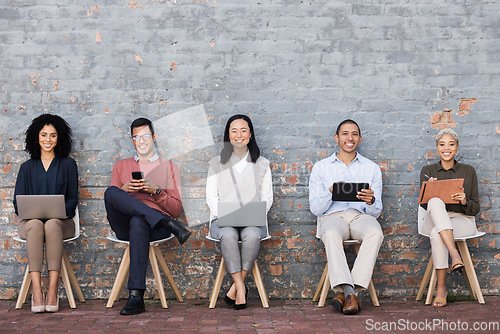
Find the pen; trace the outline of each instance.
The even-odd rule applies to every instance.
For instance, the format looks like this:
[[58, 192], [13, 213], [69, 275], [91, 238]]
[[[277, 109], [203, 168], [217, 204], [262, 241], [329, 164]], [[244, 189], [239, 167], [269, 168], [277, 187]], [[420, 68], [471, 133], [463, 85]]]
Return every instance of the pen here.
[[426, 174], [423, 175], [429, 179], [432, 178]]

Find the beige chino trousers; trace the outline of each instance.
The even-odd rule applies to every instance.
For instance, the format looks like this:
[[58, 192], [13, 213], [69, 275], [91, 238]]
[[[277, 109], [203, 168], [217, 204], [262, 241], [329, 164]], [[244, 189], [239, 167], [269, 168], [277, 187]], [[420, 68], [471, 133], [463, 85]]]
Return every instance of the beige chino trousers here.
[[[325, 245], [330, 279], [332, 289], [337, 286], [343, 284], [348, 284], [354, 287], [356, 285], [366, 289], [369, 285], [380, 247], [383, 240], [383, 233], [379, 223], [373, 216], [365, 214], [355, 210], [347, 210], [349, 211], [340, 212], [321, 217], [318, 228], [318, 235]], [[356, 239], [362, 242], [351, 272], [348, 265], [343, 245], [343, 240]]]
[[440, 198], [433, 198], [429, 200], [427, 208], [427, 213], [424, 220], [423, 233], [428, 234], [430, 238], [431, 248], [435, 269], [444, 269], [448, 268], [448, 262], [449, 252], [439, 233], [444, 230], [449, 229], [453, 230], [453, 234], [455, 238], [465, 237], [473, 235], [476, 233], [475, 217], [461, 213], [451, 212], [447, 212], [445, 204]]
[[38, 219], [32, 219], [30, 220], [21, 220], [19, 227], [19, 236], [26, 241], [26, 245], [29, 268], [30, 271], [38, 272], [42, 271], [44, 243], [45, 243], [48, 270], [60, 271], [63, 248], [63, 240], [73, 237], [75, 232], [75, 225], [72, 219], [48, 219], [45, 223]]

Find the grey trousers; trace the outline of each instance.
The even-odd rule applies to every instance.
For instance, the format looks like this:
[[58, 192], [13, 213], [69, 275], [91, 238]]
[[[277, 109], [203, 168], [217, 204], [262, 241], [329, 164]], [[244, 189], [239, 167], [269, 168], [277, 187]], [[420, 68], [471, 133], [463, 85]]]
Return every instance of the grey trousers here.
[[[210, 233], [211, 237], [220, 240], [221, 246], [221, 252], [226, 264], [227, 269], [230, 274], [240, 272], [243, 270], [248, 271], [252, 268], [253, 264], [259, 253], [261, 239], [266, 236], [266, 227], [245, 227], [241, 228], [227, 227], [219, 227], [217, 224], [217, 219], [211, 222]], [[241, 250], [237, 242], [241, 239]]]

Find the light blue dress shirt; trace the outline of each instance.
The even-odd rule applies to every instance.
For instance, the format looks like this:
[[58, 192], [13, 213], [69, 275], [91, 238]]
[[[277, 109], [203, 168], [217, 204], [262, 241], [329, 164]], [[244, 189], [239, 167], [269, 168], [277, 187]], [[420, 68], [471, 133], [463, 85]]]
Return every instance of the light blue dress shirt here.
[[[314, 164], [309, 181], [309, 195], [310, 209], [313, 214], [319, 217], [337, 212], [341, 212], [353, 209], [363, 213], [368, 214], [376, 218], [380, 215], [383, 207], [381, 199], [382, 185], [382, 176], [380, 168], [377, 164], [357, 153], [356, 157], [347, 167], [342, 161], [338, 159], [336, 153]], [[328, 188], [336, 182], [345, 182], [368, 183], [373, 191], [374, 189], [375, 203], [372, 205], [368, 205], [364, 202], [346, 202], [332, 201], [332, 195]]]

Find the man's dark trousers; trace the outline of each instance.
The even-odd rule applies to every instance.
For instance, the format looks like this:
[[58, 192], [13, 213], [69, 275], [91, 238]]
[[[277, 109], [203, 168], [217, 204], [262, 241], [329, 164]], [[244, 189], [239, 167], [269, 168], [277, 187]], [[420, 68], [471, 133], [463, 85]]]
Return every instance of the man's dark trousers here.
[[158, 224], [163, 218], [166, 223], [172, 218], [152, 208], [133, 197], [129, 195], [124, 191], [115, 186], [111, 186], [104, 192], [104, 198], [107, 216], [109, 222], [118, 239], [130, 241], [130, 270], [128, 284], [128, 290], [146, 290], [146, 272], [148, 267], [149, 247], [149, 242], [152, 241], [168, 238], [171, 234], [170, 230], [162, 223]]

